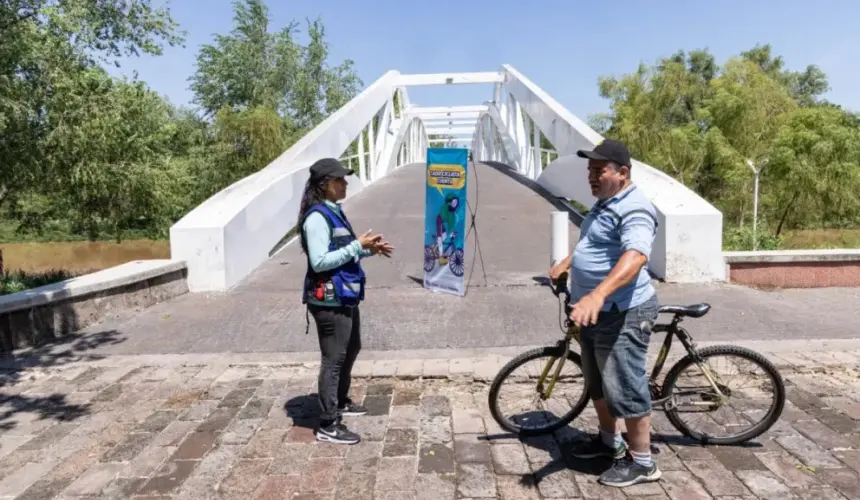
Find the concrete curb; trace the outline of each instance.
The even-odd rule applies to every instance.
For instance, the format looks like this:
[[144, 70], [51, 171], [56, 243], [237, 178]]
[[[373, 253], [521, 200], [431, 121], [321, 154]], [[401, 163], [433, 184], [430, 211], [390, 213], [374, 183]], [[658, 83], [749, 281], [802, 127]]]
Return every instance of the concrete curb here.
[[[470, 378], [474, 380], [491, 380], [510, 359], [536, 346], [478, 349], [444, 349], [362, 352], [352, 375], [359, 377], [431, 378]], [[319, 352], [297, 353], [236, 353], [115, 355], [91, 359], [85, 358], [64, 364], [44, 366], [37, 357], [22, 356], [0, 360], [0, 370], [8, 371], [55, 372], [85, 367], [153, 366], [173, 367], [194, 365], [248, 367], [254, 366], [276, 370], [280, 368], [297, 367], [312, 370], [319, 366]], [[860, 339], [842, 340], [830, 340], [719, 342], [701, 342], [696, 345], [701, 348], [711, 345], [734, 345], [753, 349], [770, 359], [781, 371], [860, 370]], [[677, 346], [670, 355], [668, 363], [673, 363], [686, 353]], [[657, 349], [652, 347], [649, 353], [649, 363], [653, 363]]]

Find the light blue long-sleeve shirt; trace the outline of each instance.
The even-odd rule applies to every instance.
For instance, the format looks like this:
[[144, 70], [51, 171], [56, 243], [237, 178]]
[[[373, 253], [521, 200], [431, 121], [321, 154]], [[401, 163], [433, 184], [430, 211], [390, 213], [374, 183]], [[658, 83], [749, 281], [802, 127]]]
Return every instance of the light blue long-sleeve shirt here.
[[[318, 212], [313, 212], [306, 219], [303, 225], [308, 251], [309, 260], [312, 268], [315, 272], [322, 272], [334, 269], [354, 259], [360, 259], [373, 255], [369, 250], [361, 248], [359, 241], [355, 240], [348, 245], [333, 251], [329, 251], [331, 238], [329, 225], [324, 215]], [[308, 302], [319, 305], [334, 306], [339, 305], [337, 301], [318, 301], [314, 299], [308, 299]], [[342, 213], [339, 205], [326, 200], [325, 204], [338, 215]]]

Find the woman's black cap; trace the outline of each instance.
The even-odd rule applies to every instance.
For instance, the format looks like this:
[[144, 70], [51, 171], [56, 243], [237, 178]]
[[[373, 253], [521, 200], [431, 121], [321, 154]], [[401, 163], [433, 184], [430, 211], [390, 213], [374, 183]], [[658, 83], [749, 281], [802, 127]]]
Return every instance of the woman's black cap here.
[[353, 171], [342, 166], [342, 165], [336, 158], [326, 158], [316, 161], [310, 168], [310, 178], [313, 180], [318, 180], [324, 177], [343, 177], [353, 175]]

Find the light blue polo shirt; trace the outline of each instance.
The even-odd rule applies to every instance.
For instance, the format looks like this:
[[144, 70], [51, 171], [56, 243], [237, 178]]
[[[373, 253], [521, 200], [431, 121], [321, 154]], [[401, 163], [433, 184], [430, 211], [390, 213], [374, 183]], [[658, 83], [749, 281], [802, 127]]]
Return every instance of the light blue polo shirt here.
[[[573, 303], [592, 291], [606, 278], [625, 252], [629, 250], [637, 250], [649, 259], [657, 229], [657, 210], [639, 187], [632, 184], [611, 198], [595, 203], [584, 220], [580, 229], [580, 238], [574, 250], [570, 273], [572, 279], [571, 298]], [[603, 310], [608, 311], [614, 303], [622, 311], [638, 306], [656, 293], [651, 281], [647, 263], [632, 280], [606, 299]]]

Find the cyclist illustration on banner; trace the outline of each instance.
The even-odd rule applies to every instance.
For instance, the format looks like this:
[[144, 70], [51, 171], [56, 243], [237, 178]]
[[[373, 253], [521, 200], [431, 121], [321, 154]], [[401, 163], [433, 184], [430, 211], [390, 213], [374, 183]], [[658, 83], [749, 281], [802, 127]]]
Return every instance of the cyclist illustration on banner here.
[[449, 148], [428, 148], [426, 204], [425, 212], [424, 283], [426, 288], [462, 295], [465, 293], [463, 279], [465, 268], [464, 238], [466, 199], [466, 185], [468, 150]]

